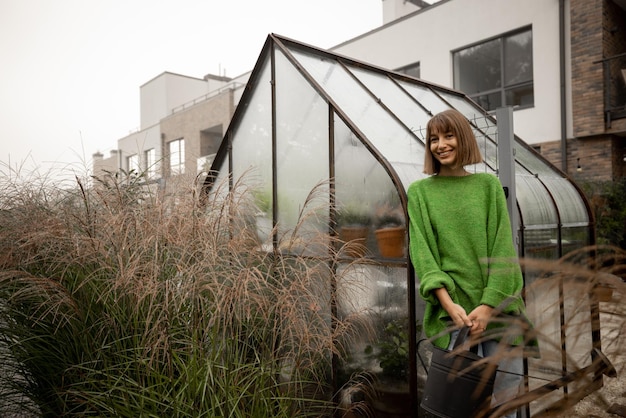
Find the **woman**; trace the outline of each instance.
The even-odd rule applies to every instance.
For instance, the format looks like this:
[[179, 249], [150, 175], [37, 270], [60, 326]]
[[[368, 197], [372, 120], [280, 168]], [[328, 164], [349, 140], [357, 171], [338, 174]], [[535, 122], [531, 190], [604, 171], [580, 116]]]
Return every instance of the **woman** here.
[[[486, 356], [495, 355], [500, 340], [506, 340], [507, 347], [521, 343], [519, 333], [513, 338], [503, 338], [502, 323], [494, 320], [496, 313], [525, 317], [524, 304], [520, 294], [524, 283], [513, 240], [503, 187], [496, 176], [488, 173], [470, 174], [464, 167], [482, 162], [481, 154], [469, 122], [460, 112], [450, 109], [435, 115], [427, 124], [424, 172], [431, 176], [411, 184], [408, 190], [408, 207], [410, 222], [410, 255], [420, 282], [419, 293], [426, 302], [423, 324], [426, 335], [440, 348], [451, 349], [458, 332], [449, 332], [450, 328], [469, 327], [472, 338], [482, 337], [478, 354]], [[507, 356], [499, 365], [499, 370], [511, 373], [497, 373], [494, 389], [495, 403], [504, 401], [499, 391], [517, 392], [523, 371], [522, 356]], [[489, 334], [498, 336], [491, 340]]]

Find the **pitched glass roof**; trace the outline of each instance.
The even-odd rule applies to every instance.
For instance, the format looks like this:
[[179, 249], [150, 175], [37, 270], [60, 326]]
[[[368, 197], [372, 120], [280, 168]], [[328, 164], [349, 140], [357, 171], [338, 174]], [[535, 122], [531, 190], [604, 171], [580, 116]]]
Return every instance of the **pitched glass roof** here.
[[[369, 184], [361, 197], [346, 195], [347, 200], [359, 200], [361, 205], [374, 205], [385, 193], [375, 193], [371, 187], [384, 181], [378, 178], [385, 171], [386, 182], [397, 185], [400, 201], [405, 202], [403, 191], [414, 181], [423, 177], [424, 128], [431, 115], [452, 107], [462, 112], [473, 124], [485, 162], [474, 166], [470, 170], [499, 173], [497, 149], [498, 131], [496, 119], [462, 93], [314, 48], [277, 35], [270, 35], [250, 79], [247, 92], [242, 99], [226, 136], [231, 141], [225, 141], [217, 155], [213, 167], [222, 176], [232, 171], [236, 178], [252, 170], [266, 189], [283, 183], [299, 192], [297, 199], [303, 200], [314, 185], [332, 177], [337, 181], [337, 193], [341, 194], [342, 176], [350, 190], [356, 191], [353, 183]], [[549, 163], [519, 138], [515, 138], [515, 185], [522, 243], [519, 254], [532, 256], [536, 248], [552, 247], [551, 257], [557, 257], [574, 248], [590, 244], [592, 240], [589, 210], [583, 194], [569, 178]], [[576, 230], [567, 241], [548, 239], [539, 243], [536, 236], [526, 237], [525, 231], [540, 229], [560, 231], [561, 236], [567, 235], [568, 227]], [[232, 146], [229, 160], [227, 143]], [[335, 152], [329, 157], [331, 144]]]

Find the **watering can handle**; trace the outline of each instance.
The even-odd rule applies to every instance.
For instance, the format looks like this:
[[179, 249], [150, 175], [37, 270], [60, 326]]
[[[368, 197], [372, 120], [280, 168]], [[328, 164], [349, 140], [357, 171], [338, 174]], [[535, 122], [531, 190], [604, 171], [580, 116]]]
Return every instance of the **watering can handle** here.
[[[466, 326], [463, 326], [459, 331], [453, 347], [453, 350], [458, 348], [462, 346], [465, 342], [469, 342], [469, 336], [470, 328]], [[474, 344], [470, 346], [469, 351], [474, 352], [472, 353], [477, 354], [478, 348], [477, 350], [477, 345]]]
[[[470, 329], [466, 325], [460, 329], [460, 330], [454, 345], [453, 350], [462, 345], [468, 338]], [[424, 361], [420, 353], [419, 348], [420, 344], [425, 341], [429, 340], [425, 338], [418, 341], [416, 348], [417, 355], [425, 371], [428, 373], [428, 370]], [[470, 351], [477, 355], [477, 346], [475, 345], [470, 346]]]

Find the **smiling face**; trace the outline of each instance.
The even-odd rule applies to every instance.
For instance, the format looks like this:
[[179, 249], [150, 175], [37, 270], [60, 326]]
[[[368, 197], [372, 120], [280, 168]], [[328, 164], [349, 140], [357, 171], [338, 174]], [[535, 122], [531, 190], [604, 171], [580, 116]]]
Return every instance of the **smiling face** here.
[[454, 175], [466, 175], [465, 166], [482, 162], [481, 153], [476, 140], [469, 121], [458, 111], [454, 109], [448, 109], [433, 116], [428, 122], [426, 128], [424, 162], [424, 173], [429, 174]]
[[442, 168], [445, 167], [449, 169], [453, 169], [457, 168], [458, 154], [458, 144], [457, 137], [450, 131], [444, 133], [440, 132], [433, 132], [429, 139], [430, 150], [434, 158], [440, 163]]

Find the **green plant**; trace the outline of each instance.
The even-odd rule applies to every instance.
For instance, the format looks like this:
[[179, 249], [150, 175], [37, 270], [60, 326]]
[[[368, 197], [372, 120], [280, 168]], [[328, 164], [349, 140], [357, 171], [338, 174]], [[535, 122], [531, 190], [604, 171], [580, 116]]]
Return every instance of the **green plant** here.
[[626, 248], [626, 177], [618, 180], [609, 182], [590, 182], [582, 185], [583, 190], [590, 201], [596, 222], [597, 240], [599, 245], [614, 245], [622, 248]]
[[377, 218], [376, 223], [377, 229], [389, 228], [398, 227], [404, 225], [404, 223], [400, 215], [396, 213], [385, 213]]
[[79, 180], [76, 188], [60, 190], [31, 182], [0, 181], [0, 351], [4, 359], [0, 379], [0, 410], [50, 417], [80, 415], [129, 417], [142, 416], [316, 417], [330, 414], [333, 408], [329, 374], [333, 353], [341, 351], [336, 342], [354, 330], [349, 318], [331, 329], [328, 319], [328, 289], [342, 278], [330, 274], [326, 264], [295, 256], [280, 258], [253, 249], [258, 245], [246, 231], [246, 211], [250, 209], [236, 187], [231, 192], [208, 195], [202, 208], [192, 193], [180, 192], [194, 188], [175, 187], [177, 192], [160, 194], [121, 173], [98, 179], [92, 189]]
[[403, 381], [407, 381], [409, 368], [409, 335], [406, 320], [394, 320], [387, 323], [383, 329], [382, 334], [376, 345], [368, 345], [365, 349], [365, 353], [370, 357], [375, 358], [381, 369], [380, 377], [384, 379], [390, 379]]
[[367, 211], [366, 209], [355, 206], [347, 205], [340, 208], [337, 212], [337, 218], [339, 226], [369, 226], [372, 221], [371, 215]]
[[252, 192], [255, 205], [260, 213], [264, 214], [269, 215], [270, 213], [272, 202], [272, 197], [270, 191], [266, 190], [256, 190]]

